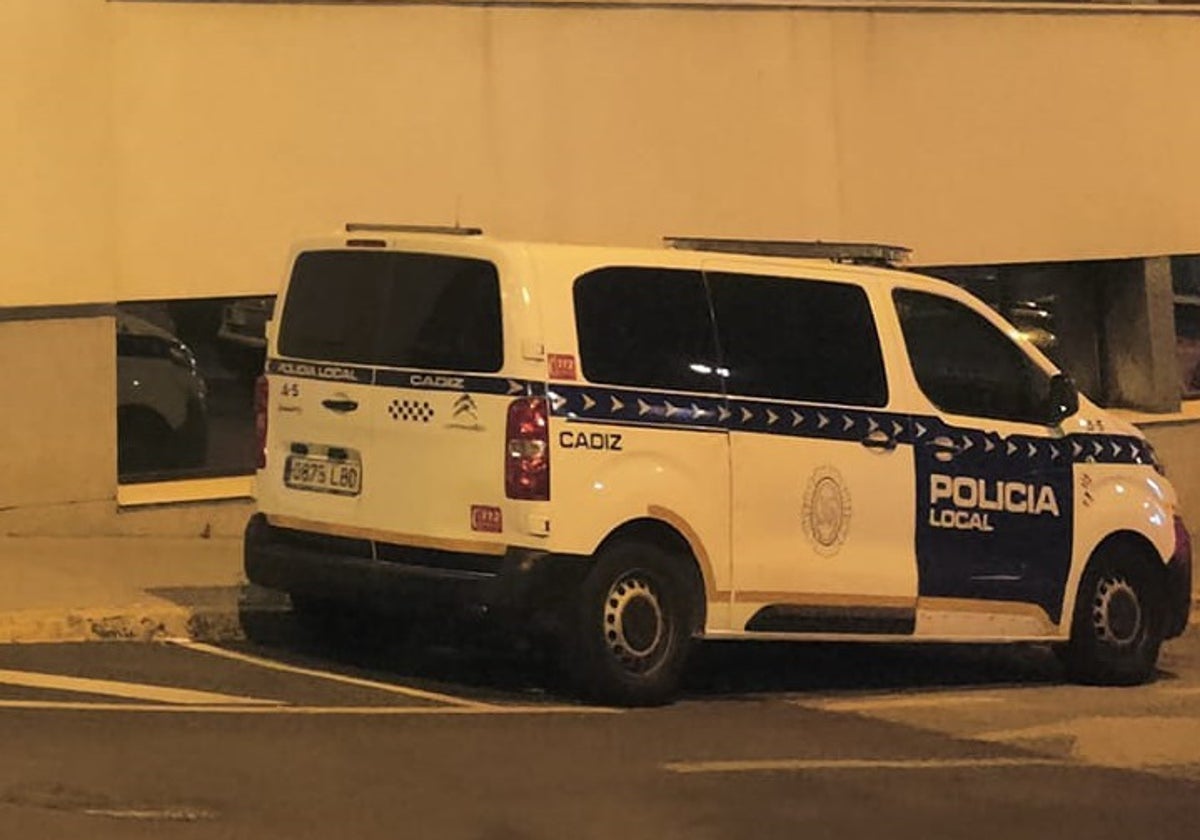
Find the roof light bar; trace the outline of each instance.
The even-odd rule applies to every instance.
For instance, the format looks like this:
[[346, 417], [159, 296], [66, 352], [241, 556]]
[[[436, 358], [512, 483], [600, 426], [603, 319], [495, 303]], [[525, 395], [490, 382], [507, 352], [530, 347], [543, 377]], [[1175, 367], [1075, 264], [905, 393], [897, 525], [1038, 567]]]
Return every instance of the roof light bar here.
[[477, 236], [483, 234], [483, 229], [476, 227], [445, 226], [429, 225], [404, 224], [367, 223], [350, 222], [345, 225], [346, 233], [368, 232], [417, 233], [464, 236]]
[[911, 253], [911, 249], [901, 246], [871, 243], [856, 243], [812, 241], [763, 240], [667, 236], [662, 240], [667, 247], [683, 250], [793, 258], [826, 259], [836, 262], [885, 266], [892, 266], [904, 263]]

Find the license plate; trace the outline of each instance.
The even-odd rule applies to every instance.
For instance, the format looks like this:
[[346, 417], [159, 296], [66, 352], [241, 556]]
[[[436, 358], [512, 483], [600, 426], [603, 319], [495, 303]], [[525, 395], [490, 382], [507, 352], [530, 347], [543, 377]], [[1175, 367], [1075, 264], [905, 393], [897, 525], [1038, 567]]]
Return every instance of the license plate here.
[[362, 471], [360, 461], [339, 461], [298, 456], [291, 456], [286, 461], [284, 479], [286, 486], [296, 489], [352, 496], [360, 494]]

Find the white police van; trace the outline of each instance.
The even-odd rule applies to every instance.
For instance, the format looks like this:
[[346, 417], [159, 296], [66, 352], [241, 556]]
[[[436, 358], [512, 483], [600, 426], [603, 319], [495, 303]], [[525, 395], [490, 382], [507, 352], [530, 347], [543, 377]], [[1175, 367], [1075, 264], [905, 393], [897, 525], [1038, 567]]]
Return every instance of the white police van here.
[[694, 638], [1055, 643], [1071, 676], [1085, 682], [1135, 683], [1152, 676], [1161, 641], [1183, 632], [1190, 607], [1191, 551], [1172, 491], [1141, 434], [1084, 399], [1027, 340], [981, 303], [950, 284], [903, 272], [823, 260], [728, 254], [729, 241], [681, 241], [659, 250], [501, 242], [468, 230], [349, 225], [345, 235], [299, 246], [277, 308], [257, 410], [262, 457], [257, 478], [258, 511], [246, 528], [246, 570], [251, 581], [288, 592], [299, 611], [343, 603], [416, 615], [465, 611], [554, 633], [568, 655], [563, 660], [586, 696], [618, 704], [651, 704], [670, 699]]

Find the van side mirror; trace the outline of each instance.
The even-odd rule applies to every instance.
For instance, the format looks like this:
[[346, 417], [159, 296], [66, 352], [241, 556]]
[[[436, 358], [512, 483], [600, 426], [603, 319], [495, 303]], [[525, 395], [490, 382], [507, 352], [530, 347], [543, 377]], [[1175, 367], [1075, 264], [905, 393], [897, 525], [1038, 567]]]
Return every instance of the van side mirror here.
[[1057, 373], [1050, 379], [1047, 401], [1047, 417], [1049, 425], [1056, 425], [1077, 412], [1079, 407], [1078, 392], [1074, 383], [1069, 376], [1063, 373]]

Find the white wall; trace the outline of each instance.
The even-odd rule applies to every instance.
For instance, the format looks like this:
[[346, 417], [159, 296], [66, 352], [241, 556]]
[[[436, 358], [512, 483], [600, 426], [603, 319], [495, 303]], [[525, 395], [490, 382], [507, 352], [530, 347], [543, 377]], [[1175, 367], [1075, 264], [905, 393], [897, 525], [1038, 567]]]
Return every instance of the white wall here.
[[0, 0], [0, 171], [4, 176], [0, 195], [0, 306], [109, 301], [115, 296], [115, 219], [112, 203], [113, 149], [111, 143], [111, 8], [94, 0]]
[[[103, 2], [99, 0], [0, 0], [0, 254], [0, 307], [274, 291], [289, 241], [351, 220], [467, 222], [510, 237], [648, 244], [667, 234], [882, 240], [914, 246], [922, 263], [1023, 261], [1200, 252], [1200, 100], [1191, 89], [1200, 74], [1200, 15], [707, 10]], [[0, 437], [11, 443], [0, 477], [0, 508], [112, 502], [115, 492], [115, 390], [111, 318], [25, 323], [0, 321], [0, 358], [20, 360], [0, 374], [0, 394], [37, 396], [40, 411], [0, 411]], [[1173, 431], [1170, 443], [1182, 462], [1197, 451], [1187, 431]]]
[[275, 284], [285, 243], [300, 234], [328, 230], [348, 220], [471, 222], [508, 237], [651, 243], [664, 233], [885, 240], [915, 246], [920, 262], [935, 263], [1114, 257], [1200, 250], [1199, 100], [1189, 89], [1200, 73], [1200, 16], [683, 10], [121, 3], [109, 5], [114, 31], [120, 290], [122, 297], [259, 291]]
[[[0, 308], [114, 300], [115, 294], [116, 221], [112, 204], [111, 84], [110, 15], [106, 4], [76, 0], [1, 0], [0, 7], [0, 231]], [[0, 320], [0, 436], [4, 453], [0, 461], [0, 530], [8, 532], [13, 510], [34, 519], [55, 508], [68, 517], [111, 509], [116, 487], [114, 319], [103, 316], [29, 321]]]
[[649, 244], [665, 233], [888, 240], [913, 245], [921, 262], [938, 263], [1110, 257], [1200, 250], [1199, 100], [1188, 87], [1200, 74], [1200, 15], [923, 13], [792, 10], [732, 11], [103, 2], [99, 0], [3, 0], [0, 23], [0, 157], [6, 181], [0, 196], [0, 306], [264, 291], [274, 287], [287, 241], [353, 219], [475, 222], [505, 236]]
[[114, 323], [112, 316], [63, 320], [0, 323], [0, 388], [3, 398], [0, 427], [4, 455], [0, 459], [0, 512], [14, 508], [38, 509], [57, 505], [72, 506], [114, 500], [116, 479], [116, 437]]

